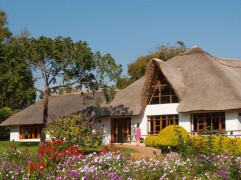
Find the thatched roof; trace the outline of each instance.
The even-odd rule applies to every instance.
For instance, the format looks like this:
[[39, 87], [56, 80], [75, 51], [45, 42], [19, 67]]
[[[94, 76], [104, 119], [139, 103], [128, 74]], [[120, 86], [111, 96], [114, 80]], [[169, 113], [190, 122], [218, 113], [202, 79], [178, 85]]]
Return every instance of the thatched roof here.
[[145, 83], [143, 88], [142, 97], [142, 109], [143, 111], [146, 105], [147, 105], [152, 94], [153, 88], [152, 88], [155, 84], [158, 79], [160, 79], [160, 76], [164, 76], [167, 81], [169, 82], [179, 99], [180, 100], [182, 100], [184, 96], [186, 88], [185, 84], [185, 80], [182, 73], [179, 69], [169, 65], [165, 62], [155, 58], [148, 63], [147, 66], [145, 74]]
[[[90, 101], [86, 104], [84, 104], [84, 99], [79, 93], [75, 94], [55, 95], [49, 97], [49, 104], [48, 108], [49, 115], [48, 120], [54, 119], [55, 117], [68, 115], [73, 113], [80, 112], [93, 116], [97, 117], [110, 116], [123, 116], [138, 115], [141, 110], [141, 95], [142, 89], [144, 82], [144, 77], [143, 77], [130, 85], [122, 91], [117, 91], [116, 95], [114, 99], [110, 104], [102, 103], [100, 107], [103, 109], [97, 108], [96, 101], [94, 100]], [[39, 101], [23, 110], [21, 112], [17, 113], [6, 120], [0, 126], [22, 125], [33, 124], [42, 124], [43, 108], [43, 102]], [[103, 101], [103, 95], [100, 91], [99, 93], [95, 93], [95, 98], [101, 98]]]
[[[220, 58], [216, 58], [212, 56], [198, 47], [194, 47], [183, 53], [165, 62], [158, 59], [154, 59], [148, 63], [146, 70], [145, 76], [130, 85], [117, 93], [113, 101], [109, 104], [102, 103], [101, 106], [104, 110], [99, 114], [96, 110], [96, 106], [93, 101], [86, 105], [83, 104], [83, 98], [79, 94], [75, 94], [56, 96], [51, 96], [49, 102], [49, 115], [61, 116], [66, 115], [80, 111], [86, 110], [89, 114], [94, 112], [97, 117], [106, 116], [128, 116], [141, 114], [148, 103], [151, 93], [151, 88], [153, 85], [154, 80], [160, 78], [160, 75], [164, 76], [171, 86], [178, 97], [180, 102], [177, 109], [178, 112], [211, 111], [216, 111], [236, 109], [241, 109], [241, 61]], [[41, 101], [6, 119], [1, 125], [36, 124], [42, 124], [42, 116], [43, 106]], [[98, 97], [101, 97], [100, 92]]]
[[[86, 103], [84, 103], [84, 98], [80, 94], [80, 93], [75, 94], [55, 95], [49, 97], [48, 113], [49, 115], [47, 120], [51, 120], [59, 116], [63, 116], [78, 112], [78, 111], [87, 110], [91, 113], [90, 111], [94, 111], [96, 106], [95, 100], [89, 101]], [[9, 118], [2, 123], [1, 126], [19, 125], [36, 124], [42, 124], [43, 110], [43, 104], [42, 100], [34, 104], [19, 112]], [[95, 93], [95, 98], [102, 97], [101, 93]]]
[[141, 99], [142, 91], [144, 83], [144, 77], [141, 78], [130, 85], [124, 89], [118, 92], [113, 100], [110, 104], [107, 104], [103, 103], [102, 106], [108, 111], [104, 114], [107, 116], [112, 116], [131, 115], [136, 115], [140, 114], [141, 110]]
[[237, 109], [241, 109], [241, 61], [219, 59], [212, 56], [201, 49], [196, 47], [195, 47], [175, 57], [168, 61], [168, 65], [176, 68], [181, 70], [182, 74], [185, 79], [185, 84], [186, 88], [184, 96], [177, 109], [178, 112], [203, 111], [215, 111]]

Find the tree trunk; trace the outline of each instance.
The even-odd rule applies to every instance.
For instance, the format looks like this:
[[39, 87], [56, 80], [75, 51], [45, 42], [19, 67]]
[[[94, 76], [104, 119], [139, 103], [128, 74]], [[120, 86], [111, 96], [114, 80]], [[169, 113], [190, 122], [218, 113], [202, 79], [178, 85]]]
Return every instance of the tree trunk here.
[[44, 109], [43, 110], [43, 121], [42, 119], [43, 124], [43, 128], [41, 132], [41, 134], [40, 145], [44, 145], [46, 142], [46, 135], [43, 131], [43, 130], [46, 126], [48, 115], [48, 100], [49, 96], [48, 93], [46, 93], [44, 94], [43, 105]]

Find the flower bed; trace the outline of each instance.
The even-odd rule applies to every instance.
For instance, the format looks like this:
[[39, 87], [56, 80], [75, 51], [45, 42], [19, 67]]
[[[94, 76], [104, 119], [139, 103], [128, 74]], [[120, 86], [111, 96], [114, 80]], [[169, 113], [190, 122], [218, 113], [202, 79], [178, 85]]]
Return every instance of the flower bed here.
[[85, 155], [79, 151], [77, 146], [67, 147], [59, 141], [54, 144], [50, 144], [39, 148], [39, 154], [31, 154], [27, 150], [19, 152], [14, 146], [4, 152], [1, 158], [0, 175], [0, 179], [72, 179], [111, 179], [116, 180], [123, 179], [127, 180], [136, 179], [189, 179], [241, 179], [241, 157], [225, 154], [220, 155], [212, 154], [207, 155], [201, 154], [200, 155], [180, 158], [181, 157], [175, 157], [167, 159], [157, 155], [157, 158], [151, 159], [134, 160], [130, 154], [125, 154], [116, 149], [106, 147], [102, 152]]

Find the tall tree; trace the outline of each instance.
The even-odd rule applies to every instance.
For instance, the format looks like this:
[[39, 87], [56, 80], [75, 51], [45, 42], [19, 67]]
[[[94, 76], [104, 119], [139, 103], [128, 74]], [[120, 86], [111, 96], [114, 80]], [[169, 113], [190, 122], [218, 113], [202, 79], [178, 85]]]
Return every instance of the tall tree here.
[[21, 56], [22, 56], [21, 49], [19, 46], [13, 46], [9, 41], [10, 36], [11, 38], [11, 33], [7, 26], [7, 20], [5, 12], [0, 10], [0, 75], [1, 73], [0, 80], [0, 108], [6, 107], [10, 107], [12, 109], [22, 109], [27, 106], [31, 104], [35, 101], [35, 91], [33, 88], [33, 82], [31, 73], [26, 64], [23, 60]]
[[[115, 87], [114, 85], [110, 85], [111, 82], [117, 82], [122, 70], [121, 66], [116, 64], [114, 59], [108, 54], [102, 56], [100, 52], [93, 53], [86, 42], [83, 41], [73, 42], [71, 38], [58, 37], [54, 39], [41, 36], [39, 39], [31, 38], [11, 39], [14, 44], [22, 46], [22, 50], [24, 53], [24, 57], [25, 61], [32, 70], [35, 80], [42, 80], [43, 86], [42, 88], [36, 87], [34, 88], [43, 95], [43, 104], [44, 108], [43, 113], [43, 125], [46, 125], [48, 114], [48, 105], [49, 97], [52, 93], [64, 88], [71, 89], [75, 89], [91, 91], [96, 91], [100, 89], [103, 91], [107, 102], [111, 101]], [[45, 140], [43, 135], [42, 141]]]
[[156, 58], [166, 61], [179, 54], [185, 51], [186, 51], [186, 47], [182, 41], [177, 41], [177, 45], [173, 46], [165, 45], [161, 45], [158, 49], [158, 50], [153, 53], [149, 54], [148, 55], [139, 57], [134, 63], [128, 65], [128, 74], [130, 75], [130, 79], [132, 80], [136, 80], [140, 78], [144, 75], [145, 71], [145, 68], [147, 64], [151, 59]]
[[1, 10], [0, 11], [0, 42], [4, 41], [4, 39], [11, 37], [12, 34], [9, 29], [7, 25], [8, 24], [7, 21], [7, 17], [5, 12]]
[[158, 47], [155, 51], [147, 55], [138, 57], [134, 62], [128, 65], [128, 70], [129, 78], [125, 77], [121, 77], [117, 84], [119, 89], [123, 89], [124, 88], [133, 82], [144, 76], [145, 72], [145, 69], [147, 64], [151, 59], [156, 58], [166, 61], [179, 54], [185, 51], [186, 51], [186, 47], [184, 43], [181, 41], [177, 41], [177, 44], [174, 46], [166, 45], [162, 45]]
[[[0, 123], [1, 123], [9, 117], [14, 114], [18, 112], [19, 111], [13, 111], [11, 108], [7, 107], [3, 107], [5, 108], [0, 108]], [[10, 130], [9, 127], [1, 127], [0, 125], [0, 141], [9, 139], [10, 132], [8, 131]]]

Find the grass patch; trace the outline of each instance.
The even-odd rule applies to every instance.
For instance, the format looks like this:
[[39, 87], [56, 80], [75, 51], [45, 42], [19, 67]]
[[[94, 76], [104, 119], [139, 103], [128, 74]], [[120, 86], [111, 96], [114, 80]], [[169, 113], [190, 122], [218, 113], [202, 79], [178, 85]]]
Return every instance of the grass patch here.
[[[2, 154], [4, 150], [9, 148], [10, 147], [15, 146], [18, 150], [22, 151], [28, 148], [29, 152], [36, 153], [38, 152], [39, 144], [39, 142], [26, 142], [8, 141], [0, 141], [0, 154]], [[110, 146], [106, 146], [109, 150], [114, 151], [114, 150], [118, 150], [126, 154], [131, 153], [139, 152], [134, 149], [128, 148], [120, 147], [113, 145], [108, 145]], [[97, 148], [87, 148], [85, 152], [85, 154], [89, 154], [94, 152], [98, 152], [97, 153], [101, 151], [106, 147], [104, 146], [100, 146]]]
[[120, 152], [127, 153], [134, 153], [139, 151], [136, 150], [131, 148], [127, 148], [115, 146], [114, 147], [112, 146], [107, 146], [110, 147], [110, 150], [119, 150]]
[[107, 150], [107, 149], [111, 151], [117, 151], [117, 150], [123, 153], [129, 154], [127, 153], [133, 153], [138, 152], [138, 151], [134, 149], [121, 147], [114, 145], [108, 145], [106, 146], [100, 146], [97, 148], [86, 148], [85, 150], [85, 154], [89, 154], [94, 152], [98, 152], [97, 153], [105, 149]]
[[10, 147], [14, 146], [19, 150], [21, 151], [26, 149], [27, 147], [30, 152], [37, 152], [37, 151], [39, 147], [39, 142], [24, 142], [8, 141], [0, 141], [0, 154], [3, 153], [4, 150], [9, 148]]

